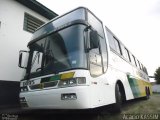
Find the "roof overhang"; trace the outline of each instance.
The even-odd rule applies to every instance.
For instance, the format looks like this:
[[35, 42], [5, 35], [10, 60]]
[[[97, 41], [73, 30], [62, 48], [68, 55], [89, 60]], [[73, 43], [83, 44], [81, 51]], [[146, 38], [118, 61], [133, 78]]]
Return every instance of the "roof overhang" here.
[[43, 5], [37, 1], [35, 0], [14, 0], [20, 3], [34, 11], [45, 17], [50, 20], [59, 15], [57, 14]]

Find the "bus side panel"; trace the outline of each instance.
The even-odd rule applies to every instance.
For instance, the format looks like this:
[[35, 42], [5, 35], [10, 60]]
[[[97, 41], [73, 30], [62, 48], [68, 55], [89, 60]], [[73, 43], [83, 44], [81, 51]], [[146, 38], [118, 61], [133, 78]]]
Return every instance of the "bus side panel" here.
[[[110, 77], [110, 72], [111, 72], [110, 68], [108, 68], [107, 73], [97, 77], [93, 78], [90, 79], [91, 83], [90, 88], [91, 86], [91, 100], [93, 107], [93, 108], [102, 106], [110, 104], [115, 103], [115, 84], [111, 77], [112, 75]], [[110, 82], [110, 83], [108, 82], [109, 80]]]
[[128, 80], [130, 84], [130, 86], [132, 90], [134, 97], [135, 98], [142, 97], [146, 96], [146, 88], [149, 88], [150, 89], [150, 93], [152, 93], [151, 90], [151, 86], [148, 80], [147, 82], [143, 77], [140, 76], [147, 76], [145, 74], [141, 72], [137, 69], [134, 67], [133, 68], [133, 74], [131, 75], [127, 75]]
[[115, 79], [109, 81], [114, 81], [114, 85], [118, 79], [119, 80], [123, 83], [121, 84], [123, 84], [126, 96], [126, 100], [129, 100], [134, 98], [132, 90], [130, 86], [130, 84], [127, 78], [127, 74], [131, 73], [129, 74], [132, 74], [133, 73], [132, 66], [127, 62], [123, 59], [118, 56], [118, 55], [111, 51], [110, 54], [109, 65], [112, 71], [110, 74], [115, 77], [113, 78]]

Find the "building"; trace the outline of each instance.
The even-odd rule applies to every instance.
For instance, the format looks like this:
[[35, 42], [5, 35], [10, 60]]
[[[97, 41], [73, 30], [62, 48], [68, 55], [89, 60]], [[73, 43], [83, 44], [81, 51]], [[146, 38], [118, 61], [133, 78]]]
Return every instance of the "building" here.
[[53, 18], [57, 16], [58, 15], [40, 3], [35, 0], [0, 0], [0, 105], [12, 105], [17, 102], [19, 91], [19, 82], [22, 77], [24, 70], [19, 68], [18, 65], [19, 54], [19, 50], [27, 50], [27, 44], [31, 38], [32, 34], [35, 30], [37, 28], [46, 22]]
[[152, 87], [153, 94], [154, 93], [160, 93], [160, 85], [156, 84], [155, 83]]
[[153, 94], [154, 93], [160, 93], [160, 84], [156, 84], [156, 81], [152, 82], [151, 81], [152, 87]]

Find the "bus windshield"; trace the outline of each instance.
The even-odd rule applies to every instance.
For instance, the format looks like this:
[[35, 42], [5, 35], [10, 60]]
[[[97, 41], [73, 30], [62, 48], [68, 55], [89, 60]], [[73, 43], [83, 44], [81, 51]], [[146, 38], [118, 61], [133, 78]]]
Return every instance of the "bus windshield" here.
[[52, 74], [56, 74], [56, 73], [72, 69], [76, 69], [80, 68], [83, 69], [87, 69], [87, 62], [86, 55], [84, 47], [84, 37], [83, 32], [86, 26], [78, 24], [77, 25], [73, 25], [67, 28], [61, 30], [57, 32], [51, 34], [29, 45], [30, 53], [28, 65], [27, 69], [29, 77], [32, 78], [45, 75]]

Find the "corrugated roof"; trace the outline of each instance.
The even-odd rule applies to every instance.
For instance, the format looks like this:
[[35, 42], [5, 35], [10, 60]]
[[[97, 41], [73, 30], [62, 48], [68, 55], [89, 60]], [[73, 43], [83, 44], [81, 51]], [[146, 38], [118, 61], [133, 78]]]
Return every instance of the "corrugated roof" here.
[[51, 19], [52, 19], [57, 16], [59, 15], [57, 14], [51, 10], [40, 3], [38, 1], [34, 0], [15, 0], [18, 2], [29, 8], [43, 16], [50, 20]]

